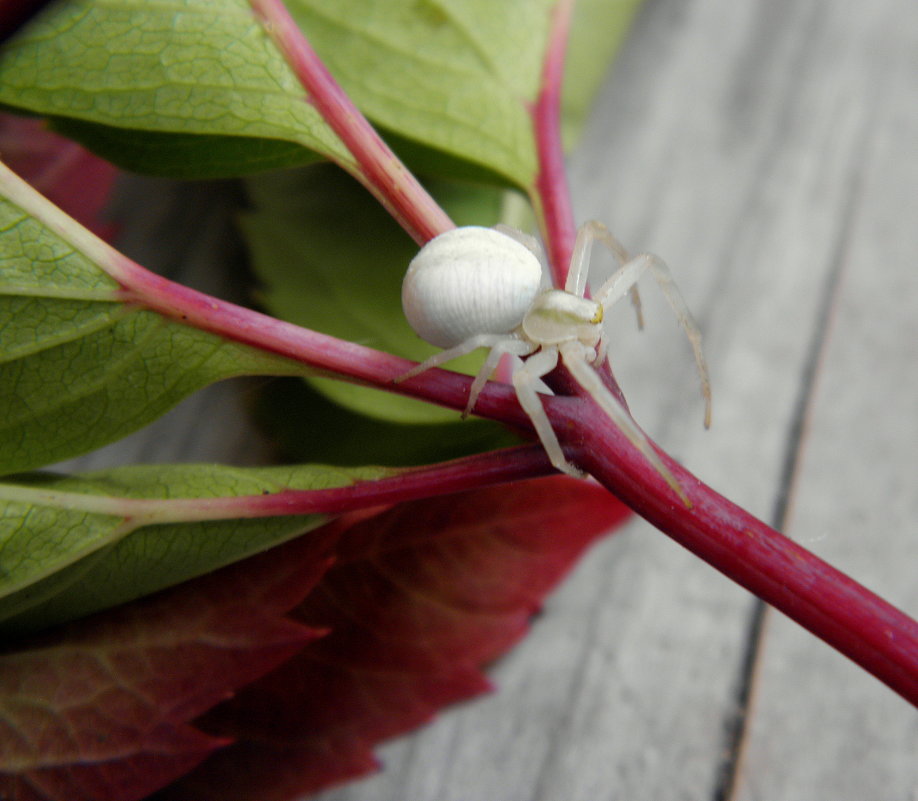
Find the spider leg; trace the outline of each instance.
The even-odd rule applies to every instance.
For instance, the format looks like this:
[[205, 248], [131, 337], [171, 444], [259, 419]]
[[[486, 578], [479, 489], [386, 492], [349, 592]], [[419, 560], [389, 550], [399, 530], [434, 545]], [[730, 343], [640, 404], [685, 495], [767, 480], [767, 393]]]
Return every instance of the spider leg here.
[[710, 380], [707, 365], [702, 351], [700, 330], [677, 286], [668, 267], [663, 260], [652, 254], [641, 254], [625, 264], [602, 285], [595, 299], [605, 307], [616, 303], [635, 283], [648, 268], [652, 273], [690, 343], [701, 383], [701, 390], [705, 405], [704, 424], [706, 428], [710, 426], [711, 418], [711, 399]]
[[586, 361], [582, 344], [575, 342], [565, 342], [560, 345], [563, 362], [578, 383], [602, 409], [614, 424], [650, 463], [657, 472], [680, 498], [687, 507], [692, 506], [684, 490], [653, 448], [645, 435], [618, 401], [609, 391], [596, 372]]
[[[583, 224], [577, 232], [567, 279], [565, 285], [565, 290], [581, 297], [585, 295], [587, 279], [589, 271], [590, 252], [594, 243], [598, 241], [609, 249], [618, 262], [619, 268], [630, 260], [629, 254], [619, 240], [615, 238], [604, 224], [594, 219]], [[631, 301], [637, 318], [638, 329], [643, 329], [644, 323], [640, 296], [635, 283], [629, 289]]]
[[568, 462], [543, 407], [539, 394], [535, 388], [536, 381], [553, 370], [558, 363], [558, 347], [550, 346], [544, 348], [526, 361], [523, 366], [514, 372], [512, 380], [520, 404], [531, 420], [538, 436], [553, 466], [565, 473], [581, 479], [585, 475]]
[[470, 338], [450, 348], [445, 349], [433, 355], [423, 362], [418, 364], [403, 374], [393, 379], [393, 383], [399, 383], [416, 376], [430, 369], [465, 355], [481, 347], [489, 347], [493, 348], [507, 339], [507, 335], [481, 334]]
[[543, 250], [538, 240], [534, 237], [520, 230], [502, 223], [499, 223], [492, 227], [497, 231], [513, 239], [523, 245], [541, 261], [543, 256]]
[[536, 346], [519, 339], [511, 339], [503, 338], [500, 342], [494, 344], [471, 385], [468, 402], [461, 416], [464, 420], [472, 411], [485, 384], [495, 369], [501, 357], [505, 354], [510, 354], [522, 357], [533, 352]]

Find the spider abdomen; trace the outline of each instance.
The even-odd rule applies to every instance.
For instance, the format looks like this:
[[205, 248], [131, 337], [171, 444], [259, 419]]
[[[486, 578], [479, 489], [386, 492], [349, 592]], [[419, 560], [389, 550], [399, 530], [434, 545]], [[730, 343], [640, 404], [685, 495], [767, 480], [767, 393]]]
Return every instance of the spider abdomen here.
[[402, 286], [402, 304], [407, 320], [418, 335], [437, 347], [450, 348], [480, 334], [508, 334], [519, 326], [539, 291], [542, 271], [538, 258], [520, 242], [494, 229], [470, 226], [450, 230], [436, 237], [424, 246], [410, 264]]

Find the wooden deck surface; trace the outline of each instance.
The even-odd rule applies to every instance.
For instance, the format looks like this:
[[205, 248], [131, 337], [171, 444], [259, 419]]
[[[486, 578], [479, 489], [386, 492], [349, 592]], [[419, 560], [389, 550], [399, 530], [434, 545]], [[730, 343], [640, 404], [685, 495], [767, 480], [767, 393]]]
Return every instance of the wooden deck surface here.
[[[599, 100], [584, 140], [570, 164], [578, 218], [604, 220], [631, 249], [651, 250], [666, 258], [702, 327], [714, 385], [714, 426], [704, 433], [690, 353], [651, 284], [645, 289], [648, 329], [637, 335], [625, 308], [612, 360], [637, 417], [653, 436], [708, 483], [912, 614], [918, 615], [918, 30], [918, 2], [905, 0], [648, 0]], [[444, 713], [430, 727], [383, 747], [384, 773], [321, 795], [322, 801], [714, 801], [918, 801], [918, 712], [863, 672], [643, 523], [636, 521], [595, 548], [554, 596], [528, 638], [492, 670], [498, 693]], [[243, 429], [234, 440], [199, 425], [202, 416], [235, 415], [232, 389], [199, 395], [119, 450], [131, 460], [161, 461], [187, 457], [252, 461], [251, 441]], [[211, 243], [222, 236], [215, 217]]]
[[[570, 164], [578, 218], [604, 220], [630, 249], [649, 249], [667, 259], [704, 331], [714, 384], [714, 426], [704, 433], [689, 349], [650, 284], [643, 293], [650, 310], [647, 331], [637, 336], [626, 308], [613, 362], [637, 417], [660, 442], [707, 482], [914, 615], [918, 612], [918, 4], [913, 0], [648, 0], [599, 100], [584, 141]], [[492, 671], [499, 693], [445, 714], [429, 728], [383, 749], [386, 773], [323, 795], [323, 801], [634, 801], [733, 799], [745, 801], [914, 801], [918, 798], [918, 711], [794, 624], [773, 612], [639, 520], [597, 547], [550, 601], [529, 638]], [[752, 704], [743, 716], [743, 698], [751, 686]]]

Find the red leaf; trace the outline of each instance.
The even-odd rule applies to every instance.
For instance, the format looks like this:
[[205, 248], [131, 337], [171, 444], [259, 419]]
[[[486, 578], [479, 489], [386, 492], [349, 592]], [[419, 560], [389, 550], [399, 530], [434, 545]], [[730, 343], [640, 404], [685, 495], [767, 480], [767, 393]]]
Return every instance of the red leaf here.
[[198, 721], [200, 727], [215, 736], [233, 738], [238, 742], [211, 757], [187, 777], [157, 796], [158, 800], [282, 801], [370, 771], [376, 766], [371, 749], [379, 741], [411, 729], [430, 719], [440, 707], [473, 696], [490, 687], [479, 668], [506, 650], [523, 635], [542, 598], [570, 568], [586, 546], [626, 516], [628, 511], [597, 485], [559, 477], [400, 505], [352, 526], [340, 538], [337, 563], [294, 614], [307, 625], [331, 628], [330, 635], [311, 643], [295, 657]]
[[101, 213], [111, 194], [118, 170], [106, 161], [90, 153], [79, 145], [47, 129], [43, 121], [0, 113], [0, 155], [5, 163], [40, 192], [75, 219], [101, 237], [110, 239], [114, 232], [114, 226], [102, 220]]
[[329, 565], [327, 553], [335, 532], [312, 533], [297, 541], [163, 593], [8, 646], [0, 661], [0, 798], [27, 801], [130, 801], [140, 799], [191, 769], [229, 739], [203, 733], [186, 723], [284, 661], [323, 632], [284, 617], [315, 585]]
[[39, 12], [43, 7], [49, 4], [51, 0], [0, 0], [0, 44], [10, 37], [33, 16]]

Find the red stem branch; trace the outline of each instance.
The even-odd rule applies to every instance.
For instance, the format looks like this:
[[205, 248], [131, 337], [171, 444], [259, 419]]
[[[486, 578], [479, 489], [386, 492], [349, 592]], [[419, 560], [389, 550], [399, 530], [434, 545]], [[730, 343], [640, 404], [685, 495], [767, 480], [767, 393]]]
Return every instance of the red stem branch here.
[[225, 497], [182, 499], [156, 499], [120, 498], [112, 505], [113, 513], [122, 512], [126, 519], [137, 525], [204, 520], [256, 518], [313, 514], [337, 514], [372, 507], [400, 503], [550, 475], [555, 472], [541, 447], [533, 444], [484, 453], [411, 469], [393, 469], [392, 475], [333, 488], [318, 490], [289, 489], [265, 494]]
[[576, 225], [571, 203], [564, 161], [564, 154], [560, 136], [560, 102], [569, 29], [574, 0], [559, 0], [553, 10], [551, 26], [544, 59], [540, 93], [531, 111], [540, 171], [536, 177], [532, 201], [540, 220], [540, 227], [543, 232], [554, 285], [560, 287], [564, 285], [576, 234]]
[[342, 163], [380, 202], [419, 245], [456, 226], [386, 144], [331, 75], [289, 13], [281, 0], [250, 0], [251, 5], [308, 94], [306, 100], [314, 105], [356, 160], [356, 165]]
[[[570, 459], [595, 475], [609, 490], [662, 531], [853, 659], [909, 700], [918, 705], [918, 624], [713, 491], [661, 453], [693, 505], [689, 510], [589, 397], [546, 396], [543, 402], [550, 421]], [[7, 191], [53, 230], [76, 238], [78, 246], [120, 283], [123, 301], [150, 307], [168, 317], [291, 359], [291, 374], [298, 371], [294, 360], [315, 370], [458, 409], [464, 409], [472, 378], [436, 368], [398, 385], [393, 383], [413, 362], [302, 328], [203, 294], [149, 272], [73, 223], [12, 173], [0, 169]], [[512, 387], [489, 381], [477, 401], [475, 414], [531, 432], [531, 422], [519, 405]], [[458, 479], [464, 489], [475, 485], [477, 471], [490, 484], [503, 469], [510, 478], [515, 470], [540, 472], [545, 469], [544, 457], [525, 456], [527, 464], [513, 464], [520, 455], [505, 459], [509, 464], [502, 468], [499, 459], [490, 460], [488, 469], [463, 473]]]

